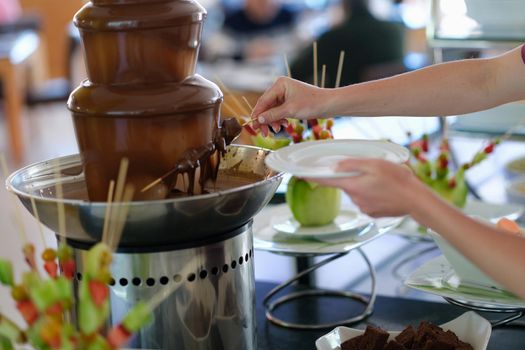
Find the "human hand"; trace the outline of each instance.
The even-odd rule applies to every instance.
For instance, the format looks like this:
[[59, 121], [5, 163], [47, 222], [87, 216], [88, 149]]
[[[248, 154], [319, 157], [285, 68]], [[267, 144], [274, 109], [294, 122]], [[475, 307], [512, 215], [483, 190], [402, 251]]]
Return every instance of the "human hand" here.
[[306, 179], [309, 181], [316, 182], [322, 185], [340, 188], [347, 193], [362, 212], [372, 217], [397, 216], [409, 215], [426, 192], [426, 188], [406, 165], [399, 165], [382, 159], [350, 159], [339, 162], [337, 169], [340, 172], [355, 172], [360, 174], [352, 177], [332, 179]]
[[268, 125], [271, 125], [275, 132], [279, 131], [282, 124], [288, 118], [307, 119], [329, 117], [326, 113], [326, 90], [295, 80], [281, 76], [259, 99], [252, 113], [253, 125], [255, 129], [260, 129], [265, 137], [268, 133]]

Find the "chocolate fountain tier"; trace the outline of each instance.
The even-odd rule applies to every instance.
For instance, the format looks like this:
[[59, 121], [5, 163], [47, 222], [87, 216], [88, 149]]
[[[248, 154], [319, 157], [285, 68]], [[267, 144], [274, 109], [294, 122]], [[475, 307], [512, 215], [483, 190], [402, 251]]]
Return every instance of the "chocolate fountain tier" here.
[[79, 28], [82, 40], [88, 77], [92, 82], [108, 84], [180, 82], [188, 76], [194, 74], [200, 45], [203, 23], [207, 11], [196, 2], [189, 0], [152, 1], [122, 0], [104, 0], [86, 4], [75, 16], [75, 25]]
[[[124, 157], [128, 159], [130, 165], [128, 178], [137, 190], [135, 199], [160, 199], [166, 197], [168, 183], [145, 193], [138, 191], [176, 167], [187, 155], [189, 150], [194, 150], [205, 158], [213, 153], [214, 145], [219, 129], [219, 111], [222, 94], [216, 85], [197, 75], [179, 84], [143, 85], [122, 86], [96, 85], [86, 81], [71, 94], [68, 107], [72, 112], [77, 140], [85, 169], [89, 196], [92, 201], [106, 201], [109, 182], [117, 178], [120, 161]], [[210, 166], [216, 165], [217, 157], [212, 157]]]
[[[249, 222], [254, 215], [268, 203], [280, 183], [282, 175], [267, 168], [264, 161], [268, 151], [252, 147], [235, 145], [229, 147], [221, 161], [216, 188], [209, 188], [210, 194], [172, 199], [153, 201], [132, 202], [121, 242], [121, 247], [158, 247], [163, 245], [193, 243], [208, 240], [235, 230]], [[7, 188], [19, 197], [26, 208], [32, 213], [31, 198], [35, 200], [40, 219], [45, 225], [55, 232], [59, 232], [58, 225], [58, 202], [65, 204], [66, 220], [66, 238], [82, 243], [91, 244], [100, 241], [107, 204], [103, 202], [88, 202], [85, 175], [82, 171], [82, 164], [79, 155], [58, 158], [64, 194], [64, 199], [56, 199], [55, 186], [57, 182], [54, 172], [57, 161], [47, 161], [28, 166], [12, 174], [7, 181]]]

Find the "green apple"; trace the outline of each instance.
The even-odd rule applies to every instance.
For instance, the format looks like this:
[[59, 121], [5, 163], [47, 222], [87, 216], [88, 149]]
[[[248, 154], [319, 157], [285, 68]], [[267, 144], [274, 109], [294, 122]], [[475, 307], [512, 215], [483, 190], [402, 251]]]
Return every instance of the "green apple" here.
[[286, 201], [290, 208], [295, 219], [303, 226], [320, 226], [329, 224], [339, 215], [341, 203], [341, 194], [339, 189], [335, 188], [322, 186], [292, 177], [289, 182], [286, 194]]
[[255, 146], [271, 150], [276, 150], [284, 147], [289, 145], [291, 141], [291, 139], [287, 138], [280, 138], [270, 137], [272, 136], [265, 137], [260, 134], [256, 134], [258, 135], [252, 137], [252, 141]]

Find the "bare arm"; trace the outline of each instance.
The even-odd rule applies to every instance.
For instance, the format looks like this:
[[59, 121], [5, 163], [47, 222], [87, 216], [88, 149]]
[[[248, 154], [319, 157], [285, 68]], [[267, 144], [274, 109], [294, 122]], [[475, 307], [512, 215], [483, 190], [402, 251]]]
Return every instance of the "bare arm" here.
[[252, 116], [262, 123], [267, 124], [288, 117], [304, 119], [344, 115], [363, 116], [379, 116], [392, 115], [415, 116], [457, 115], [482, 110], [512, 101], [525, 99], [525, 65], [521, 56], [521, 46], [502, 55], [488, 59], [474, 59], [457, 61], [430, 66], [422, 69], [388, 78], [349, 86], [337, 89], [321, 89], [286, 78], [279, 79], [258, 101]]
[[502, 231], [494, 227], [481, 223], [470, 218], [438, 197], [409, 170], [405, 167], [382, 160], [374, 159], [365, 160], [361, 159], [352, 159], [340, 163], [340, 170], [345, 172], [356, 171], [363, 175], [350, 178], [336, 179], [312, 179], [324, 185], [339, 187], [344, 190], [360, 208], [365, 213], [374, 217], [410, 215], [421, 224], [432, 229], [437, 232], [483, 271], [517, 295], [525, 299], [525, 279], [522, 275], [522, 268], [525, 264], [525, 238]]
[[525, 262], [525, 238], [502, 231], [469, 218], [456, 209], [450, 206], [432, 193], [428, 193], [419, 199], [411, 214], [416, 221], [423, 225], [431, 228], [437, 232], [483, 271], [517, 295], [525, 299], [525, 280], [522, 275], [522, 267]]
[[522, 61], [520, 47], [494, 58], [488, 59], [470, 59], [435, 65], [412, 72], [376, 81], [364, 83], [334, 90], [333, 105], [334, 110], [330, 114], [377, 116], [386, 115], [411, 115], [416, 116], [457, 115], [486, 109], [515, 100], [525, 99], [525, 65]]

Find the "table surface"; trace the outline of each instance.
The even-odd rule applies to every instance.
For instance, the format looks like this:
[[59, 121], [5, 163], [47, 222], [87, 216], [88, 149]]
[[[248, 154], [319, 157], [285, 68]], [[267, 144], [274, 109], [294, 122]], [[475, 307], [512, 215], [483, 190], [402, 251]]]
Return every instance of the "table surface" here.
[[[427, 320], [437, 324], [441, 324], [456, 318], [468, 310], [448, 304], [439, 303], [416, 300], [378, 296], [375, 305], [375, 312], [366, 321], [352, 327], [364, 329], [369, 323], [390, 330], [400, 330], [410, 324], [417, 326], [420, 321]], [[299, 349], [304, 350], [315, 349], [315, 340], [329, 332], [331, 329], [317, 331], [307, 330], [290, 330], [272, 324], [266, 320], [262, 301], [264, 297], [275, 285], [270, 283], [262, 282], [256, 282], [257, 306], [258, 350], [284, 350]], [[362, 311], [362, 306], [354, 302], [340, 299], [315, 299], [311, 298], [299, 300], [289, 305], [284, 305], [275, 313], [280, 317], [290, 320], [309, 322], [335, 320]], [[525, 342], [525, 328], [508, 326], [494, 329], [487, 350], [504, 350], [523, 349]], [[490, 314], [481, 314], [488, 319]]]

